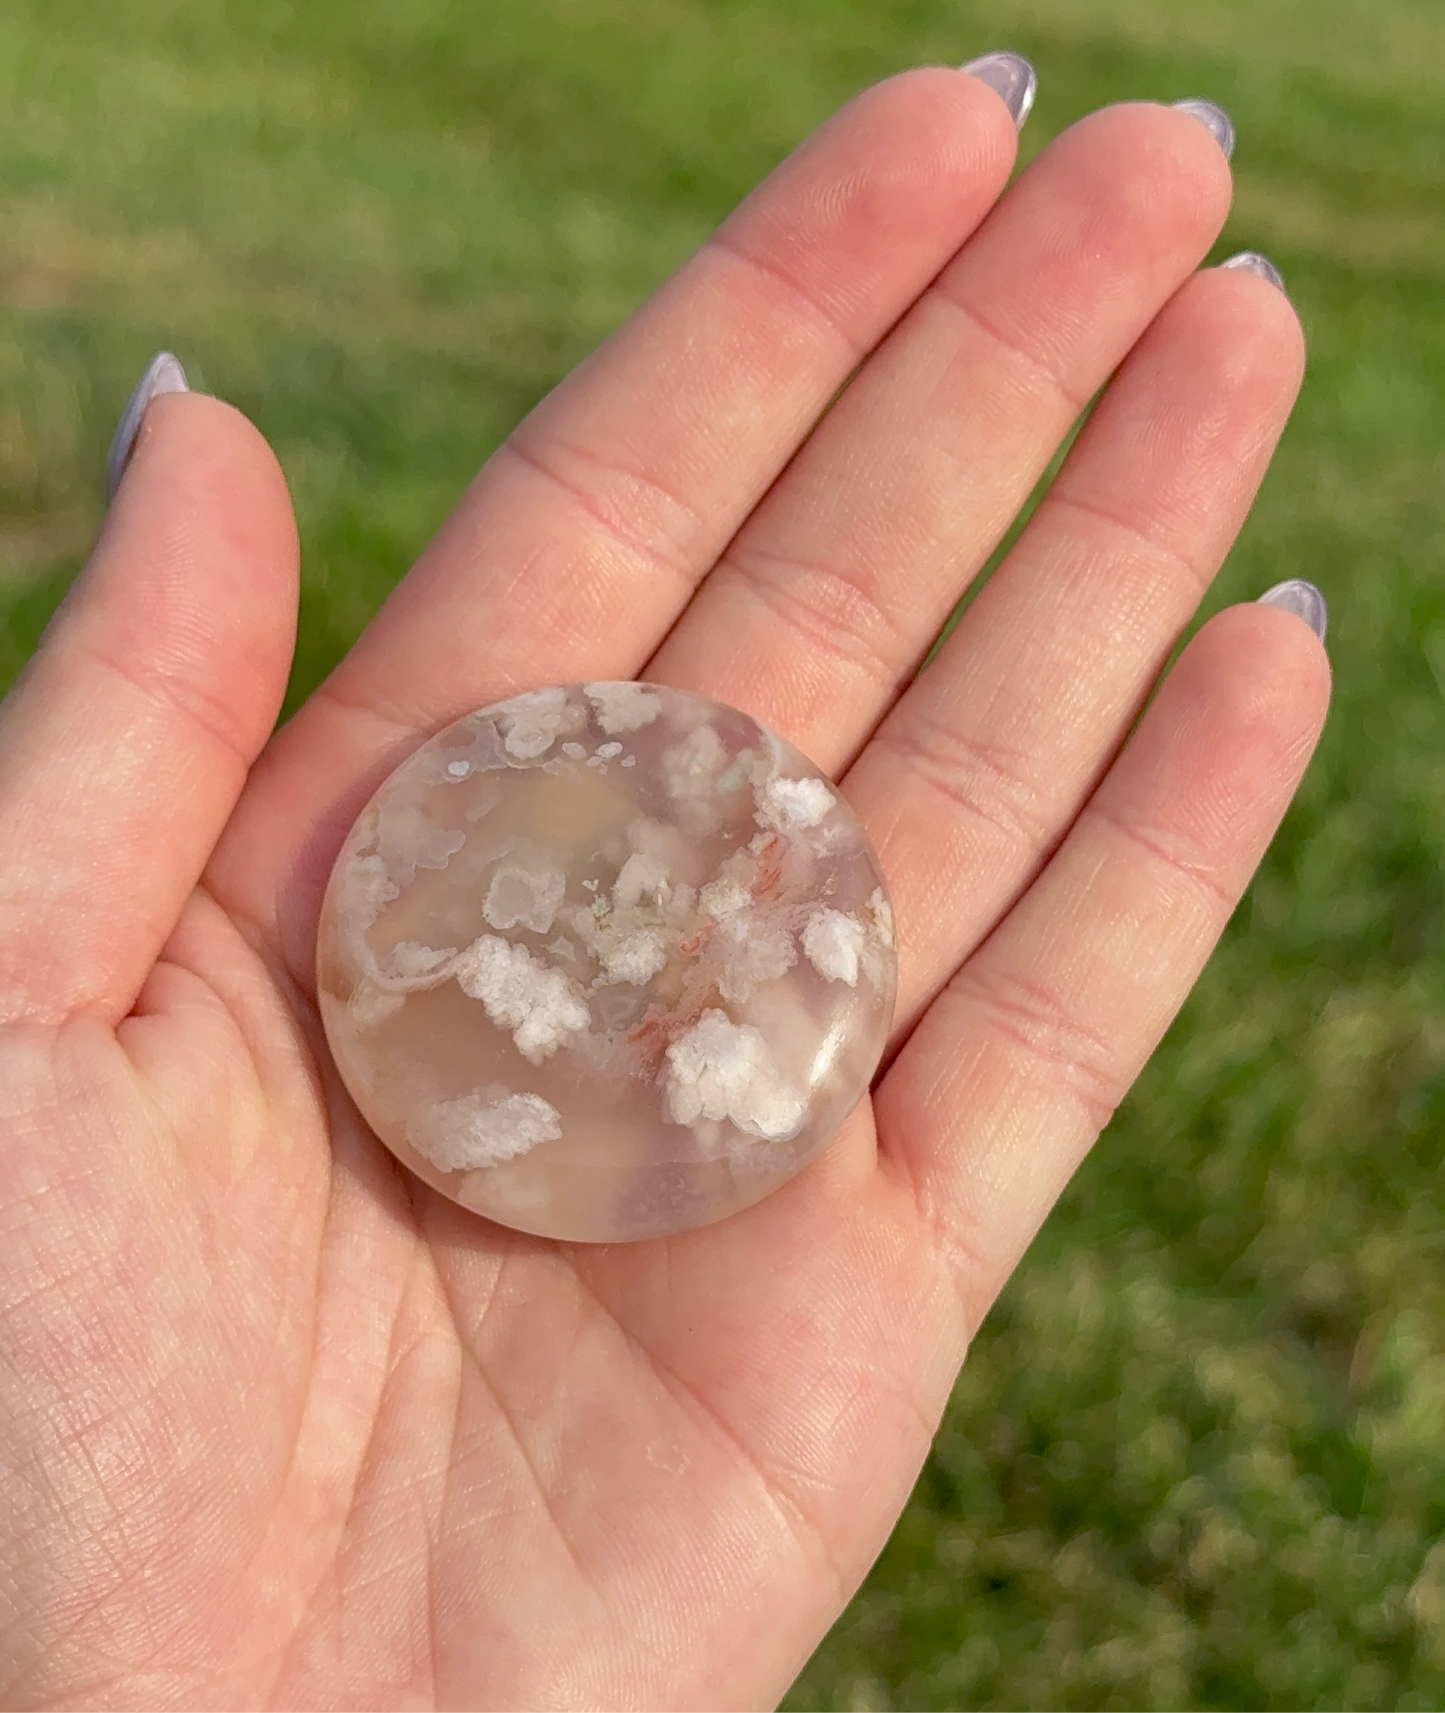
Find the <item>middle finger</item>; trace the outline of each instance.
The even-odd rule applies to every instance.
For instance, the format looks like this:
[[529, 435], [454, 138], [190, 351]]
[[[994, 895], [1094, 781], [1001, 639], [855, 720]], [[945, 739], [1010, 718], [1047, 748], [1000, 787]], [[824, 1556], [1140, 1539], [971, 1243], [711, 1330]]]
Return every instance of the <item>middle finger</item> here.
[[1016, 515], [1075, 418], [1211, 246], [1227, 213], [1231, 184], [1224, 155], [1208, 130], [1185, 112], [1141, 103], [1104, 110], [1072, 127], [1046, 149], [868, 362], [739, 533], [642, 676], [730, 701], [781, 732], [826, 768], [839, 770], [856, 751], [918, 664], [950, 610]]

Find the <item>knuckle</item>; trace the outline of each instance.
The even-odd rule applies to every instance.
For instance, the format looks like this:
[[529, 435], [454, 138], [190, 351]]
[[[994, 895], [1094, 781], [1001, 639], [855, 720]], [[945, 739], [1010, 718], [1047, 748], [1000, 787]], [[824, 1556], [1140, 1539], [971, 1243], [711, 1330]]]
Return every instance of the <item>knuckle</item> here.
[[503, 450], [537, 477], [579, 515], [588, 534], [599, 535], [629, 561], [642, 562], [651, 573], [664, 572], [690, 594], [697, 577], [693, 567], [694, 545], [705, 533], [702, 519], [681, 497], [642, 472], [576, 447], [553, 441], [533, 443], [519, 433], [504, 443]]
[[729, 564], [758, 605], [805, 647], [875, 687], [892, 684], [909, 654], [909, 643], [900, 626], [872, 594], [864, 580], [824, 564], [769, 556], [755, 549], [730, 555]]
[[1102, 1131], [1114, 1114], [1126, 1088], [1116, 1043], [1084, 1021], [1082, 1015], [1046, 983], [1017, 970], [1002, 969], [975, 962], [963, 968], [951, 984], [954, 995], [981, 1011], [991, 1032], [1005, 1051], [1022, 1057], [1034, 1073], [1043, 1077], [1053, 1093], [1077, 1108], [1087, 1123], [1092, 1136]]
[[887, 722], [875, 737], [874, 744], [899, 756], [910, 780], [941, 799], [949, 813], [981, 824], [1004, 839], [1008, 847], [1037, 860], [1052, 844], [1056, 833], [1024, 757], [1008, 746], [993, 742], [916, 710], [896, 725]]

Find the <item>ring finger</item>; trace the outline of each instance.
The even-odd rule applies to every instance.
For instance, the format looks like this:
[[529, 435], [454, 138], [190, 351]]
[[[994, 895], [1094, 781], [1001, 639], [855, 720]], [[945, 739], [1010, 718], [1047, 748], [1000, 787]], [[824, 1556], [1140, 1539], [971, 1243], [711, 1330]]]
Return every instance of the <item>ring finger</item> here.
[[927, 671], [903, 696], [847, 777], [846, 790], [878, 844], [900, 923], [899, 1036], [1028, 885], [1101, 778], [1244, 519], [1297, 390], [1304, 360], [1299, 325], [1284, 294], [1251, 274], [1226, 268], [1201, 272], [1167, 307], [1102, 398], [1024, 533]]

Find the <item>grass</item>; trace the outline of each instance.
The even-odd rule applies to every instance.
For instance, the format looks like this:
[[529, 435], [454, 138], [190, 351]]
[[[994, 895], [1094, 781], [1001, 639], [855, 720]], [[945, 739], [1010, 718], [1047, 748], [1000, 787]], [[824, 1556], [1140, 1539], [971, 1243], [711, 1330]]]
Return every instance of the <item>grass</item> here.
[[1230, 108], [1240, 135], [1237, 206], [1220, 251], [1258, 246], [1282, 266], [1312, 339], [1312, 369], [1297, 418], [1214, 604], [1304, 573], [1329, 595], [1336, 710], [1302, 795], [1196, 995], [981, 1334], [915, 1498], [868, 1583], [793, 1690], [795, 1707], [1437, 1707], [1445, 1703], [1445, 1267], [1440, 1136], [1445, 1115], [1445, 532], [1445, 229], [1438, 217], [1445, 13], [1434, 0], [997, 0], [988, 7], [929, 0], [351, 0], [347, 5], [272, 0], [8, 0], [0, 26], [0, 681], [21, 664], [95, 531], [103, 451], [122, 400], [153, 349], [173, 345], [200, 383], [248, 409], [280, 451], [302, 520], [307, 581], [293, 701], [327, 670], [514, 419], [681, 259], [729, 204], [813, 123], [864, 82], [907, 64], [1016, 45], [1043, 76], [1027, 151], [1088, 107], [1123, 96], [1207, 93]]

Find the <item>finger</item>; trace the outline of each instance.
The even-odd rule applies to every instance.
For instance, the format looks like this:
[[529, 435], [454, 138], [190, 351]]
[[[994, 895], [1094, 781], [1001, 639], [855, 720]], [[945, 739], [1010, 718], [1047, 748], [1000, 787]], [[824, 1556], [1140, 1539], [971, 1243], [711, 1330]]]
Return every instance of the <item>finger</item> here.
[[702, 691], [745, 708], [831, 769], [848, 760], [935, 639], [945, 618], [1014, 518], [1078, 414], [1207, 251], [1228, 212], [1230, 180], [1225, 158], [1212, 136], [1192, 117], [1162, 106], [1135, 105], [1098, 112], [1063, 134], [1040, 156], [869, 362], [741, 531], [647, 671], [648, 677]]
[[[280, 889], [296, 906], [278, 926], [299, 977], [309, 983], [310, 933], [320, 886], [344, 826], [396, 752], [463, 711], [537, 684], [634, 675], [703, 575], [853, 368], [975, 227], [1006, 182], [1017, 139], [1005, 104], [978, 78], [940, 68], [905, 74], [864, 93], [783, 164], [625, 327], [539, 406], [477, 478], [468, 495], [328, 684], [281, 734], [243, 811], [245, 831], [217, 861], [214, 883], [258, 914]], [[334, 794], [318, 804], [318, 779]]]
[[1190, 989], [1272, 836], [1319, 735], [1328, 699], [1328, 670], [1322, 647], [1307, 626], [1288, 613], [1259, 605], [1231, 608], [1207, 625], [1187, 648], [1125, 750], [1036, 884], [936, 999], [880, 1086], [877, 1111], [887, 1167], [904, 1174], [954, 1269], [970, 1324], [975, 1326], [1082, 1157], [1142, 1067]]
[[1108, 765], [1245, 518], [1298, 388], [1304, 356], [1298, 323], [1284, 295], [1254, 276], [1222, 268], [1196, 275], [1165, 309], [1108, 388], [1018, 543], [967, 612], [939, 656], [905, 694], [847, 777], [846, 788], [880, 850], [900, 925], [900, 989], [895, 1038], [900, 1040], [941, 985], [1028, 885]]
[[284, 481], [265, 441], [238, 413], [211, 397], [183, 393], [154, 399], [95, 551], [0, 714], [0, 1018], [54, 1019], [88, 1006], [115, 1020], [127, 1012], [188, 896], [274, 721], [283, 694], [294, 637], [297, 569], [294, 524]]
[[334, 678], [333, 694], [420, 730], [477, 704], [478, 693], [636, 670], [847, 375], [981, 219], [1002, 188], [1015, 155], [1015, 132], [1001, 100], [977, 78], [933, 68], [904, 74], [868, 91], [837, 115], [753, 193], [670, 282], [528, 417], [485, 468], [456, 512]]

